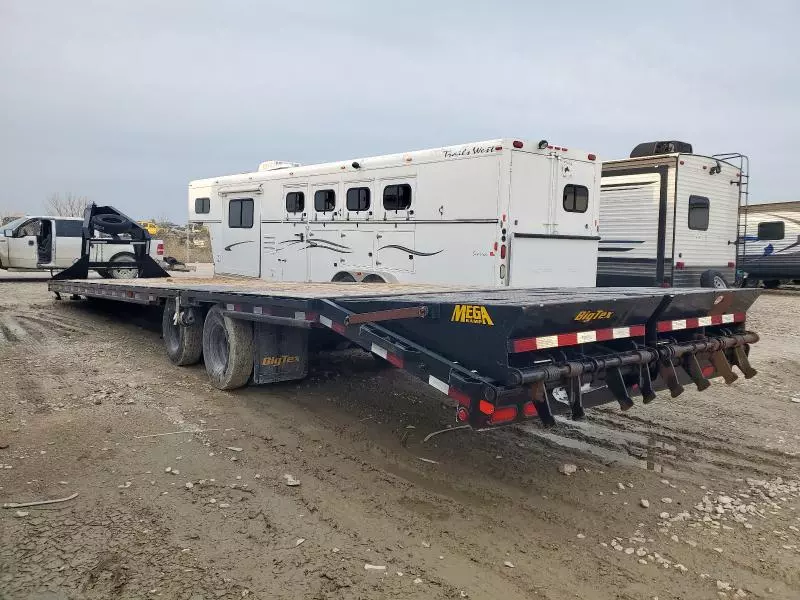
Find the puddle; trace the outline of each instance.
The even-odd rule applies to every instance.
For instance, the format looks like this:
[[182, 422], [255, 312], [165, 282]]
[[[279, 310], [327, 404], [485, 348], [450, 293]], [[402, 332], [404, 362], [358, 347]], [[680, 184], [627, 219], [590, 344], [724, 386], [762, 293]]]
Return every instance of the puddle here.
[[[574, 421], [556, 417], [558, 427], [551, 429], [545, 429], [532, 425], [523, 425], [518, 428], [533, 436], [540, 438], [559, 446], [584, 452], [599, 458], [606, 464], [617, 463], [661, 473], [667, 472], [668, 467], [662, 461], [660, 457], [675, 458], [677, 446], [661, 441], [656, 435], [648, 436], [637, 433], [612, 429], [587, 421]], [[568, 436], [570, 432], [576, 432], [599, 443]], [[562, 430], [566, 435], [557, 432]]]

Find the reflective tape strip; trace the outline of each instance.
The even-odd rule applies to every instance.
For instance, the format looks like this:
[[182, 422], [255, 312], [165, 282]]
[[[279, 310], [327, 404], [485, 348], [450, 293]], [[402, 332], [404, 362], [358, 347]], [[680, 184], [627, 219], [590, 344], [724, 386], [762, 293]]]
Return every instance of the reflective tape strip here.
[[374, 343], [372, 343], [371, 348], [371, 352], [381, 357], [382, 358], [386, 359], [388, 354], [388, 351], [380, 346]]
[[707, 316], [659, 322], [656, 329], [660, 332], [676, 331], [714, 325], [728, 324], [746, 321], [746, 313], [732, 313], [734, 314], [711, 315]]
[[324, 316], [320, 315], [319, 319], [321, 324], [329, 328], [333, 328], [333, 324], [332, 320]]
[[428, 384], [445, 394], [449, 394], [449, 385], [441, 380], [431, 375], [428, 380]]
[[253, 309], [253, 313], [256, 314], [263, 314], [263, 310], [261, 306], [254, 306]]
[[295, 319], [304, 320], [306, 319], [306, 313], [302, 311], [296, 311], [294, 315], [295, 317]]
[[644, 325], [635, 325], [630, 327], [610, 328], [537, 337], [511, 340], [511, 352], [524, 352], [589, 343], [601, 342], [613, 339], [621, 339], [644, 335], [645, 329]]

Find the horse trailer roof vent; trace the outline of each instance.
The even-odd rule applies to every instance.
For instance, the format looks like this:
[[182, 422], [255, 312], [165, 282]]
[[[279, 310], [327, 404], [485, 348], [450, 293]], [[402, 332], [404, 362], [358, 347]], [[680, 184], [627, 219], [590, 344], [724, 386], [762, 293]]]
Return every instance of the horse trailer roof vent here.
[[268, 171], [289, 168], [296, 167], [300, 166], [300, 163], [291, 162], [287, 161], [273, 160], [269, 160], [261, 163], [259, 165], [258, 171]]
[[630, 154], [630, 158], [649, 156], [664, 154], [681, 153], [692, 154], [692, 145], [688, 143], [679, 141], [657, 141], [653, 142], [639, 143]]

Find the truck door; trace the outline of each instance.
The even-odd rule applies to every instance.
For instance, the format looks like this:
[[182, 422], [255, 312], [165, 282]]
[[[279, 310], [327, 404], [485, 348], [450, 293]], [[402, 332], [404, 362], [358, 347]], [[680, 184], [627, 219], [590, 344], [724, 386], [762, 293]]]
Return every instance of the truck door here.
[[229, 194], [224, 199], [222, 231], [221, 273], [253, 277], [259, 277], [261, 253], [260, 248], [261, 237], [260, 226], [260, 196]]
[[13, 237], [7, 238], [8, 250], [9, 266], [13, 268], [28, 269], [36, 269], [38, 264], [38, 237], [41, 232], [41, 223], [39, 219], [31, 219], [17, 228], [14, 232]]
[[65, 268], [71, 266], [74, 262], [80, 258], [82, 246], [82, 221], [78, 220], [57, 219], [55, 222], [55, 255], [52, 262], [58, 267]]

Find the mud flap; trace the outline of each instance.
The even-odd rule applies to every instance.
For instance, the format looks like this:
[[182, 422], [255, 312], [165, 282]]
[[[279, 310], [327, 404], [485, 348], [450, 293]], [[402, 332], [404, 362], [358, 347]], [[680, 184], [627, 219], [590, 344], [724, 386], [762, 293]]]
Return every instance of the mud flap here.
[[308, 329], [297, 327], [282, 326], [259, 322], [254, 324], [254, 360], [253, 383], [258, 384], [264, 384], [301, 379], [307, 376], [308, 370]]

